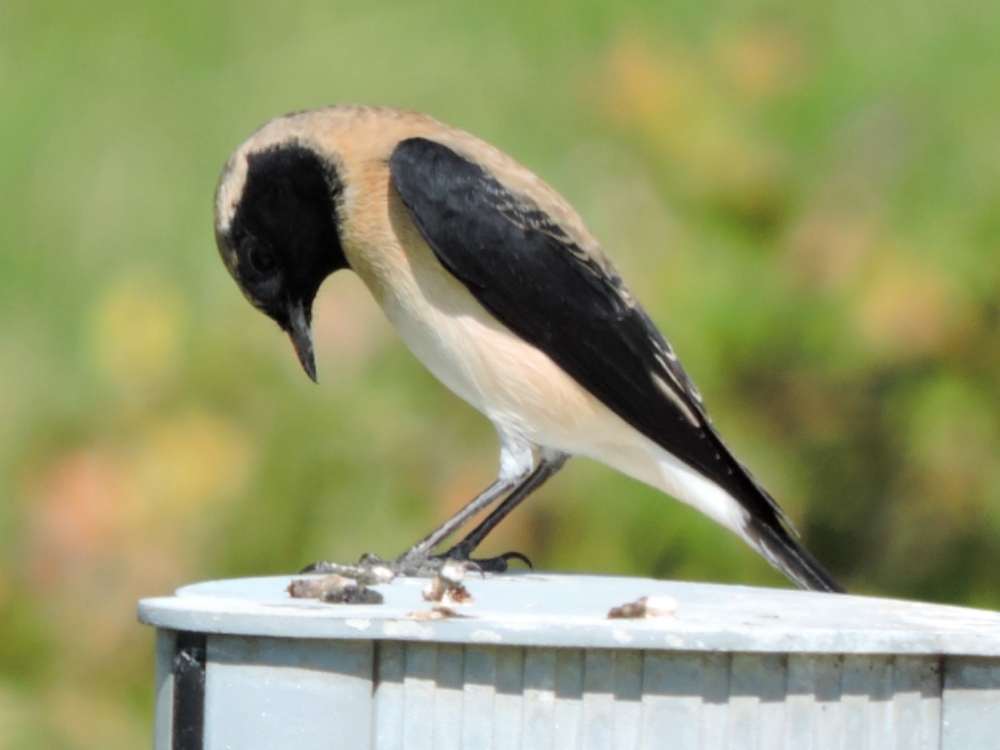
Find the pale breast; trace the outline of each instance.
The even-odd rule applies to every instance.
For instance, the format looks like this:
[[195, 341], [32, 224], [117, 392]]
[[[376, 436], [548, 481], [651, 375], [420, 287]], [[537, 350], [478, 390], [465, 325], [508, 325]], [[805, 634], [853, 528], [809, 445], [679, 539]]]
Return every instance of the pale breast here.
[[[519, 338], [485, 311], [468, 290], [442, 266], [417, 229], [390, 180], [387, 162], [399, 137], [422, 134], [461, 146], [479, 145], [494, 171], [537, 178], [491, 147], [426, 118], [404, 123], [391, 118], [379, 122], [379, 128], [359, 127], [359, 120], [346, 120], [342, 129], [326, 134], [347, 155], [340, 167], [349, 172], [341, 230], [344, 250], [351, 267], [360, 276], [406, 344], [439, 380], [504, 430], [514, 432], [534, 442], [573, 453], [592, 454], [595, 443], [621, 444], [634, 439], [634, 431], [562, 370], [548, 356]], [[548, 186], [537, 190], [542, 196], [555, 195]]]

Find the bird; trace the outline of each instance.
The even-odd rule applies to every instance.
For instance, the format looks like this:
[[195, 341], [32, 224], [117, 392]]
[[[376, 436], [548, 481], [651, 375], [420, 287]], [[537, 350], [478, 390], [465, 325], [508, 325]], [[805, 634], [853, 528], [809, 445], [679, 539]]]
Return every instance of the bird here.
[[[281, 116], [265, 123], [235, 150], [224, 166], [215, 194], [215, 239], [222, 260], [246, 298], [288, 334], [303, 369], [314, 382], [317, 376], [311, 330], [313, 302], [322, 282], [335, 271], [350, 269], [360, 278], [409, 349], [447, 388], [491, 420], [500, 439], [498, 478], [455, 515], [390, 563], [394, 571], [415, 576], [444, 560], [471, 561], [484, 571], [504, 571], [510, 559], [527, 559], [514, 551], [486, 561], [470, 557], [479, 544], [513, 509], [577, 455], [593, 459], [689, 505], [736, 534], [801, 589], [842, 592], [836, 581], [802, 546], [787, 515], [723, 441], [709, 417], [700, 394], [669, 343], [631, 292], [581, 217], [555, 189], [493, 145], [422, 113], [381, 107], [338, 105]], [[441, 543], [490, 506], [495, 506], [482, 522], [443, 554], [433, 554]]]

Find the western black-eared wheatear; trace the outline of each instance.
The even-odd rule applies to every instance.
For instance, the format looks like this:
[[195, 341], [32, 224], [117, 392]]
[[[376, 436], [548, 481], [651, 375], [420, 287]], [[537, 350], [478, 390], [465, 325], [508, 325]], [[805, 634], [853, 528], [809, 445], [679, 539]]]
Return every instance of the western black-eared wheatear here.
[[[225, 167], [216, 193], [216, 238], [222, 258], [248, 300], [290, 335], [303, 368], [313, 380], [316, 376], [310, 328], [312, 302], [322, 282], [332, 272], [349, 268], [358, 274], [410, 349], [446, 386], [493, 421], [501, 440], [498, 479], [459, 513], [391, 564], [398, 572], [417, 573], [441, 558], [466, 559], [497, 522], [576, 454], [595, 459], [687, 503], [739, 535], [801, 588], [839, 592], [838, 585], [795, 539], [779, 506], [724, 444], [709, 419], [700, 396], [669, 345], [630, 292], [573, 207], [542, 180], [488, 143], [420, 114], [389, 109], [341, 106], [294, 114], [268, 122], [237, 149]], [[479, 512], [500, 500], [492, 514], [443, 556], [431, 557], [435, 547]], [[510, 555], [478, 564], [487, 569], [502, 569]]]

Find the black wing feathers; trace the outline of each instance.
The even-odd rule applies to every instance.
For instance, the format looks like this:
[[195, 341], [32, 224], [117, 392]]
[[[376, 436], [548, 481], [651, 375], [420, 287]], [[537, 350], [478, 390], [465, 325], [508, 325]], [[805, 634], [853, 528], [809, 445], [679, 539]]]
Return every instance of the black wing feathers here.
[[[543, 211], [523, 205], [482, 168], [439, 143], [423, 139], [409, 139], [398, 145], [390, 161], [393, 182], [418, 228], [444, 266], [463, 283], [486, 308], [515, 333], [542, 350], [621, 417], [663, 447], [723, 485], [730, 485], [736, 469], [727, 453], [721, 453], [702, 410], [691, 395], [677, 388], [674, 395], [685, 407], [680, 409], [654, 382], [654, 373], [666, 382], [672, 379], [662, 363], [668, 346], [639, 305], [621, 293], [621, 281], [604, 273]], [[674, 363], [675, 370], [685, 382], [688, 376]]]
[[672, 350], [615, 273], [591, 258], [547, 213], [514, 196], [486, 170], [442, 144], [420, 137], [401, 141], [390, 158], [391, 179], [417, 227], [444, 267], [463, 283], [487, 310], [523, 339], [541, 349], [575, 379], [634, 428], [729, 491], [755, 518], [797, 547], [782, 525], [783, 515], [777, 505], [727, 449], [712, 426], [686, 373], [675, 359]]

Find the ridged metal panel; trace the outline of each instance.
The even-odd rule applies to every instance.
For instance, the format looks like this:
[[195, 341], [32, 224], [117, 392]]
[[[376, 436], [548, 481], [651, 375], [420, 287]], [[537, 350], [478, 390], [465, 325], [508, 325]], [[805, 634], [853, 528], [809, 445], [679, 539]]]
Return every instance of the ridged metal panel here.
[[944, 702], [942, 720], [942, 750], [967, 750], [971, 748], [1000, 748], [1000, 659], [982, 659], [974, 657], [949, 657], [944, 663]]
[[[341, 607], [287, 598], [287, 578], [217, 582], [184, 588], [182, 596], [143, 602], [140, 616], [158, 626], [155, 750], [327, 750], [331, 748], [521, 750], [659, 749], [682, 750], [994, 750], [1000, 747], [1000, 619], [996, 613], [897, 601], [631, 579], [531, 575], [470, 580], [475, 602], [451, 616], [429, 617], [418, 582], [403, 580], [385, 588], [386, 605]], [[608, 607], [645, 593], [677, 597], [675, 613], [660, 618], [629, 620], [607, 619]], [[178, 723], [197, 713], [203, 736]], [[192, 653], [204, 680], [192, 679]]]
[[379, 750], [450, 750], [459, 748], [545, 750], [633, 750], [669, 747], [673, 750], [929, 750], [941, 747], [941, 661], [933, 657], [888, 657], [652, 652], [588, 649], [528, 649], [498, 646], [379, 642], [375, 691], [375, 747]]

